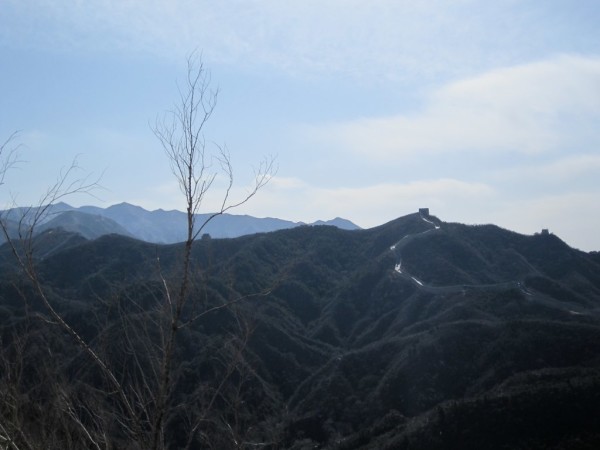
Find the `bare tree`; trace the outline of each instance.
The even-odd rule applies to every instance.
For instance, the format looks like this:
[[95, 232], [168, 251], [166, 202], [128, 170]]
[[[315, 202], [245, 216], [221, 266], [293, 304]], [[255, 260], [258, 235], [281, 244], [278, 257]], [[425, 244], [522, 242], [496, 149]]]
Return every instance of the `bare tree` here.
[[[124, 448], [157, 450], [169, 448], [166, 431], [169, 423], [185, 411], [188, 416], [186, 448], [193, 448], [196, 437], [228, 378], [242, 366], [242, 351], [248, 338], [232, 339], [228, 343], [230, 359], [224, 366], [222, 381], [211, 390], [191, 397], [187, 404], [178, 403], [173, 397], [178, 382], [177, 359], [178, 334], [207, 315], [231, 306], [247, 298], [266, 294], [262, 292], [244, 296], [235, 295], [218, 304], [204, 304], [198, 292], [198, 273], [193, 266], [192, 249], [197, 238], [209, 222], [218, 216], [249, 201], [271, 178], [274, 172], [273, 158], [264, 159], [255, 170], [253, 183], [241, 198], [233, 199], [234, 175], [230, 156], [224, 146], [208, 145], [203, 132], [216, 106], [218, 91], [210, 87], [210, 76], [199, 57], [194, 54], [187, 59], [187, 76], [175, 108], [155, 123], [153, 130], [163, 147], [186, 202], [187, 224], [186, 240], [181, 244], [178, 270], [165, 273], [157, 257], [157, 284], [147, 287], [153, 299], [152, 306], [137, 304], [134, 299], [122, 298], [115, 303], [102, 299], [106, 306], [119, 308], [120, 326], [108, 324], [93, 341], [86, 340], [55, 306], [38, 272], [35, 254], [35, 230], [57, 201], [74, 193], [88, 192], [97, 186], [97, 182], [75, 177], [76, 162], [61, 174], [56, 182], [43, 196], [39, 207], [27, 209], [19, 224], [17, 237], [12, 236], [5, 221], [0, 219], [0, 226], [16, 261], [29, 283], [29, 293], [39, 299], [45, 311], [44, 320], [61, 330], [80, 350], [103, 381], [76, 389], [57, 381], [54, 386], [54, 397], [62, 421], [69, 430], [79, 430], [80, 439], [74, 447], [86, 441], [86, 447], [98, 449]], [[207, 193], [215, 188], [218, 176], [226, 180], [219, 208], [200, 224], [196, 222]], [[29, 443], [28, 436], [19, 436], [11, 442], [12, 448], [40, 448]], [[116, 354], [107, 343], [118, 333], [122, 334], [120, 353]], [[0, 182], [15, 160], [5, 158], [0, 170]], [[0, 442], [4, 430], [0, 427]]]
[[[155, 449], [163, 423], [165, 406], [172, 388], [171, 377], [175, 340], [179, 330], [188, 324], [189, 320], [195, 320], [205, 313], [193, 315], [191, 319], [183, 320], [182, 313], [189, 299], [191, 268], [191, 252], [194, 242], [209, 222], [216, 217], [247, 202], [270, 180], [274, 170], [273, 159], [264, 159], [255, 173], [254, 183], [250, 189], [241, 199], [231, 200], [231, 192], [234, 182], [234, 176], [230, 156], [225, 147], [215, 145], [212, 152], [208, 147], [203, 131], [215, 108], [219, 91], [210, 87], [210, 74], [205, 68], [201, 60], [195, 53], [187, 59], [187, 75], [184, 88], [179, 91], [179, 102], [167, 116], [157, 120], [153, 130], [162, 145], [186, 202], [187, 222], [187, 235], [183, 250], [181, 275], [175, 290], [164, 281], [164, 292], [168, 307], [166, 311], [170, 324], [165, 342], [165, 349], [161, 371], [161, 384], [157, 399], [159, 412], [154, 427], [156, 435], [151, 448]], [[214, 212], [201, 224], [196, 224], [196, 217], [208, 192], [219, 174], [224, 175], [227, 181], [219, 210]], [[219, 171], [213, 170], [215, 163]]]

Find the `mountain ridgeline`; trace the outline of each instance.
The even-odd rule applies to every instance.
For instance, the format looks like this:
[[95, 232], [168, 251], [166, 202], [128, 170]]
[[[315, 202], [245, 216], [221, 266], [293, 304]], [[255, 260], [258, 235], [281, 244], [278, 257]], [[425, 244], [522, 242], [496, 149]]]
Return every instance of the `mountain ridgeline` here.
[[[175, 210], [166, 211], [161, 209], [149, 211], [137, 206], [126, 203], [121, 203], [105, 208], [90, 206], [75, 208], [65, 203], [58, 203], [50, 206], [44, 215], [37, 231], [42, 232], [50, 229], [61, 228], [67, 231], [77, 233], [90, 240], [108, 234], [118, 234], [153, 243], [166, 244], [181, 242], [186, 239], [187, 220], [186, 213]], [[228, 238], [257, 233], [274, 231], [305, 225], [301, 222], [295, 222], [274, 218], [260, 218], [244, 215], [221, 214], [210, 220], [211, 214], [197, 214], [195, 218], [198, 227], [206, 224], [200, 232], [215, 238]], [[15, 208], [0, 213], [5, 219], [11, 221], [10, 231], [15, 230], [18, 222], [24, 217], [25, 225], [35, 214], [37, 208]], [[359, 229], [358, 226], [347, 220], [339, 217], [328, 221], [317, 221], [312, 225], [332, 225], [344, 229]]]
[[[193, 249], [193, 259], [202, 280], [200, 289], [208, 305], [220, 305], [233, 294], [249, 297], [236, 305], [237, 313], [252, 326], [243, 355], [248, 367], [237, 414], [247, 442], [262, 442], [266, 448], [399, 449], [600, 449], [600, 257], [571, 248], [553, 234], [523, 235], [491, 225], [472, 226], [444, 222], [426, 213], [415, 213], [368, 230], [347, 230], [329, 226], [297, 227], [227, 239], [199, 239]], [[124, 235], [107, 235], [91, 240], [61, 230], [42, 232], [35, 240], [40, 256], [39, 272], [61, 311], [90, 340], [99, 334], [100, 299], [117, 297], [143, 303], [149, 285], [160, 281], [155, 262], [159, 259], [165, 272], [175, 265], [179, 245], [155, 245]], [[225, 308], [203, 318], [186, 331], [181, 357], [186, 367], [177, 395], [184, 395], [189, 387], [218, 375], [209, 350], [236, 327], [237, 316]], [[15, 291], [10, 252], [5, 244], [0, 250], [2, 273], [0, 313], [4, 324], [18, 324], [27, 314]], [[224, 441], [219, 448], [255, 448], [237, 447]], [[64, 351], [65, 365], [73, 353]]]

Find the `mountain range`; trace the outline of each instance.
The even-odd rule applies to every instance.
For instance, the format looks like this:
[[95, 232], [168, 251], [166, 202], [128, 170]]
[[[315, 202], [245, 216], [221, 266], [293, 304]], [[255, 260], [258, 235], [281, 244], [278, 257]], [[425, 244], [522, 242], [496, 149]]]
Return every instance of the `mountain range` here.
[[[164, 244], [183, 242], [186, 238], [186, 213], [175, 210], [166, 211], [161, 209], [149, 211], [137, 206], [126, 203], [121, 203], [105, 208], [91, 206], [73, 207], [65, 203], [57, 203], [49, 207], [37, 231], [41, 232], [54, 228], [61, 228], [67, 231], [78, 233], [89, 240], [108, 234], [118, 234], [131, 237], [148, 242]], [[246, 215], [222, 214], [209, 221], [201, 232], [215, 238], [231, 238], [249, 234], [273, 231], [307, 225], [302, 222], [295, 222], [274, 218], [258, 218]], [[12, 229], [16, 228], [16, 222], [25, 216], [25, 222], [38, 209], [14, 208], [0, 213], [7, 220], [12, 221]], [[348, 220], [339, 218], [326, 221], [318, 221], [310, 225], [329, 225], [344, 229], [358, 229], [359, 227]], [[196, 224], [203, 225], [212, 215], [208, 214], [196, 214]]]
[[[182, 352], [186, 377], [179, 395], [206, 378], [217, 377], [209, 350], [238, 327], [242, 317], [250, 330], [244, 354], [248, 369], [236, 417], [247, 441], [266, 448], [391, 449], [600, 449], [600, 253], [575, 250], [551, 233], [524, 235], [492, 225], [471, 226], [446, 222], [421, 211], [367, 230], [349, 230], [333, 227], [298, 227], [225, 239], [200, 239], [192, 250], [194, 263], [201, 271], [207, 306], [223, 304], [229, 296], [265, 293], [240, 303], [235, 311], [221, 310], [200, 320], [188, 332]], [[163, 272], [175, 265], [180, 245], [157, 246], [123, 235], [107, 235], [91, 240], [61, 229], [42, 232], [35, 240], [40, 253], [39, 272], [61, 311], [91, 340], [100, 333], [95, 323], [114, 319], [101, 317], [101, 299], [121, 298], [140, 303], [149, 296], [148, 287], [159, 280], [155, 261], [160, 260]], [[18, 324], [25, 314], [15, 289], [10, 253], [5, 245], [0, 248], [0, 313], [4, 324]], [[235, 446], [223, 431], [214, 448], [255, 448]], [[66, 362], [76, 354], [63, 349]], [[137, 211], [121, 205], [115, 211]]]

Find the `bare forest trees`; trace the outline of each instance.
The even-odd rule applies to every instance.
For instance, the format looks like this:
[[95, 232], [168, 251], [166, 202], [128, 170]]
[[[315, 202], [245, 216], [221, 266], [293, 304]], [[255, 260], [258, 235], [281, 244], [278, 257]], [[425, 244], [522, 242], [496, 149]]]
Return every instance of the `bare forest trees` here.
[[[186, 202], [187, 230], [185, 243], [173, 248], [169, 263], [165, 264], [157, 255], [154, 262], [146, 262], [155, 274], [151, 281], [137, 288], [136, 294], [114, 285], [109, 296], [98, 296], [93, 309], [96, 321], [93, 332], [70, 320], [38, 271], [36, 227], [41, 224], [53, 203], [74, 192], [86, 192], [98, 185], [95, 181], [73, 178], [75, 165], [67, 170], [42, 198], [39, 207], [27, 209], [17, 222], [4, 217], [1, 226], [9, 250], [26, 279], [14, 283], [11, 293], [24, 299], [26, 318], [13, 327], [4, 327], [0, 335], [2, 352], [0, 382], [0, 449], [144, 449], [238, 447], [233, 425], [225, 422], [224, 429], [232, 432], [229, 444], [214, 444], [210, 430], [215, 431], [213, 411], [220, 397], [229, 378], [245, 364], [242, 353], [248, 336], [248, 327], [242, 317], [235, 318], [239, 331], [221, 340], [213, 359], [220, 364], [218, 383], [214, 378], [179, 391], [184, 375], [181, 364], [181, 334], [208, 315], [234, 306], [246, 297], [235, 294], [215, 302], [207, 294], [202, 268], [195, 264], [192, 251], [196, 240], [210, 220], [250, 200], [271, 178], [274, 168], [272, 159], [264, 159], [255, 171], [254, 182], [240, 199], [233, 196], [234, 176], [231, 160], [226, 148], [206, 143], [203, 131], [216, 106], [218, 92], [210, 87], [210, 76], [199, 57], [194, 55], [187, 60], [187, 75], [175, 108], [156, 121], [152, 129], [162, 145]], [[202, 223], [195, 222], [207, 194], [225, 180], [220, 207]], [[1, 148], [0, 182], [16, 160], [11, 137]], [[59, 361], [53, 353], [76, 355], [69, 361]]]

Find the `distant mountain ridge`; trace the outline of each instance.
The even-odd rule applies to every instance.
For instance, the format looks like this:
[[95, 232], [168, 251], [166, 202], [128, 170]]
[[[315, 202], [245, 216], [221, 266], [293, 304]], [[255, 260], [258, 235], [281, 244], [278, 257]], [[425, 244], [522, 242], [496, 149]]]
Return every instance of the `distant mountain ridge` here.
[[104, 216], [86, 213], [74, 210], [69, 211], [64, 211], [43, 224], [39, 228], [40, 232], [53, 229], [61, 228], [66, 231], [77, 233], [88, 239], [95, 239], [101, 236], [109, 234], [118, 234], [126, 236], [133, 237], [133, 235], [117, 222], [109, 218]]
[[[116, 204], [105, 208], [90, 206], [74, 207], [62, 202], [51, 206], [48, 211], [48, 215], [39, 228], [40, 232], [55, 228], [61, 228], [67, 231], [78, 233], [89, 240], [108, 234], [120, 234], [153, 243], [170, 244], [185, 241], [186, 213], [175, 210], [166, 211], [161, 209], [150, 211], [138, 206], [127, 203]], [[201, 234], [207, 234], [215, 238], [232, 238], [251, 234], [268, 232], [308, 225], [302, 222], [296, 222], [275, 218], [259, 218], [247, 215], [223, 214], [212, 219], [203, 229]], [[349, 220], [338, 218], [327, 221], [320, 220], [309, 225], [328, 225], [347, 230], [361, 229]], [[14, 208], [3, 212], [4, 218], [17, 222], [28, 210], [24, 208]], [[195, 222], [201, 226], [212, 214], [198, 214]]]

